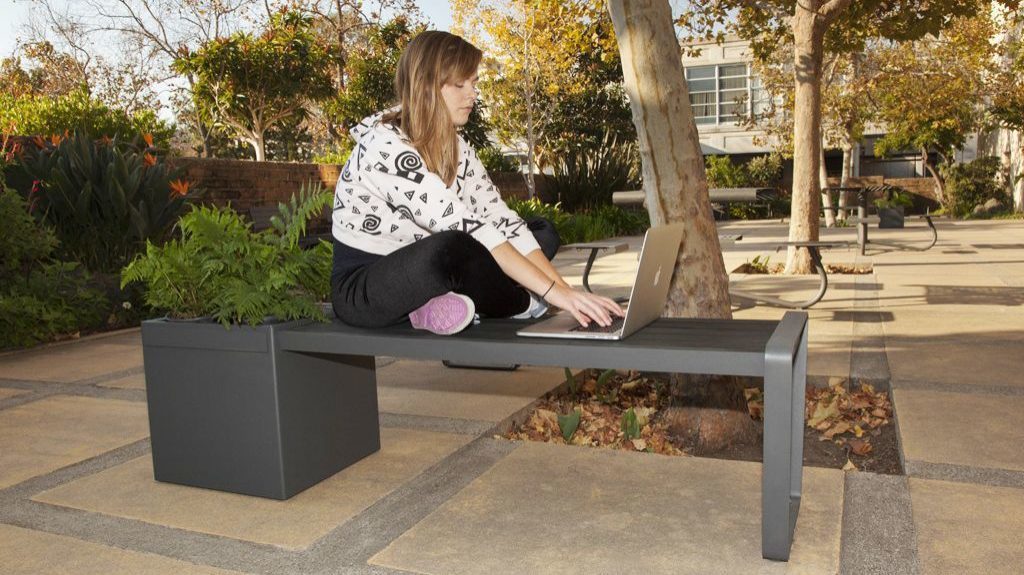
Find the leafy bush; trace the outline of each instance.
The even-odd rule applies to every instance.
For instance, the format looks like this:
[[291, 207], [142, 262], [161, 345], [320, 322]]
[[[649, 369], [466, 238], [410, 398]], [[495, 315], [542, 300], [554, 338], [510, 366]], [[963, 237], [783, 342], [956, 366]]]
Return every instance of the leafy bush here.
[[31, 345], [102, 324], [108, 304], [102, 293], [90, 287], [90, 276], [76, 264], [51, 261], [50, 257], [58, 242], [51, 231], [37, 224], [28, 211], [27, 202], [17, 193], [8, 189], [0, 179], [0, 221], [5, 222], [0, 228], [0, 327], [0, 348]]
[[717, 156], [713, 155], [705, 157], [705, 167], [709, 188], [776, 187], [782, 176], [782, 157], [777, 154], [769, 154], [756, 157], [743, 164], [734, 164], [729, 156]]
[[156, 156], [150, 140], [126, 145], [115, 139], [94, 140], [85, 132], [77, 132], [71, 137], [59, 140], [55, 145], [37, 139], [37, 146], [25, 154], [24, 170], [40, 183], [33, 188], [32, 198], [43, 220], [52, 226], [60, 243], [59, 252], [63, 259], [80, 262], [91, 271], [116, 272], [142, 249], [147, 241], [161, 242], [165, 239], [181, 211], [189, 191], [189, 183], [178, 179], [179, 170], [172, 170]]
[[343, 138], [340, 143], [333, 148], [320, 154], [313, 156], [312, 161], [319, 164], [338, 165], [343, 165], [348, 161], [354, 146], [354, 141], [350, 138]]
[[874, 200], [874, 205], [878, 208], [896, 208], [898, 207], [909, 208], [913, 206], [913, 199], [910, 193], [896, 186], [885, 185], [884, 197]]
[[146, 304], [175, 318], [211, 317], [224, 325], [245, 323], [256, 325], [271, 317], [282, 320], [305, 318], [325, 319], [318, 303], [328, 296], [332, 253], [331, 246], [324, 241], [310, 250], [301, 250], [299, 241], [309, 220], [319, 214], [332, 199], [332, 195], [316, 186], [303, 188], [289, 205], [280, 204], [281, 216], [271, 217], [271, 227], [261, 232], [253, 232], [250, 224], [230, 208], [194, 206], [179, 222], [182, 237], [161, 246], [147, 243], [146, 252], [135, 259], [122, 271], [122, 287], [133, 282], [146, 283]]
[[79, 130], [112, 138], [126, 139], [140, 133], [152, 134], [155, 145], [165, 150], [174, 134], [174, 127], [159, 119], [153, 110], [130, 115], [121, 110], [110, 108], [81, 89], [62, 96], [52, 98], [27, 95], [15, 98], [9, 94], [0, 94], [0, 126], [13, 126], [17, 134], [29, 136], [47, 136]]
[[546, 204], [535, 198], [530, 200], [508, 200], [508, 205], [522, 217], [528, 219], [535, 217], [542, 217], [552, 222], [558, 232], [563, 244], [593, 241], [616, 236], [636, 234], [645, 230], [650, 226], [649, 217], [645, 210], [624, 210], [616, 206], [602, 206], [593, 210], [569, 214], [562, 211], [559, 204]]
[[477, 150], [478, 157], [488, 173], [496, 173], [519, 172], [519, 167], [518, 162], [512, 158], [504, 155], [499, 148], [492, 146], [486, 146]]
[[1002, 202], [1004, 206], [1008, 204], [1009, 198], [999, 179], [1001, 166], [999, 158], [992, 156], [979, 158], [969, 163], [946, 165], [942, 169], [945, 180], [945, 197], [943, 206], [947, 212], [959, 217], [969, 216], [976, 205], [982, 204], [991, 199], [996, 199]]
[[607, 135], [599, 146], [595, 148], [580, 146], [573, 147], [558, 155], [553, 163], [554, 174], [547, 179], [547, 193], [557, 198], [564, 209], [571, 212], [611, 204], [612, 192], [640, 188], [640, 175], [639, 152], [636, 142], [621, 142]]

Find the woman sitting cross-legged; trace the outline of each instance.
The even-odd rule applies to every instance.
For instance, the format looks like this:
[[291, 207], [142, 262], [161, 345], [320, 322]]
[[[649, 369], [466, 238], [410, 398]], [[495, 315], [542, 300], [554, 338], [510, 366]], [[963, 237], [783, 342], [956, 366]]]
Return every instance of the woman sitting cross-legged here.
[[336, 188], [333, 213], [334, 259], [332, 274], [332, 303], [337, 316], [347, 324], [366, 327], [386, 326], [409, 320], [414, 327], [440, 334], [455, 334], [474, 322], [474, 313], [486, 317], [539, 317], [550, 304], [570, 312], [582, 324], [610, 325], [612, 315], [623, 315], [621, 307], [610, 299], [570, 287], [550, 263], [559, 245], [558, 236], [547, 220], [526, 222], [504, 204], [475, 153], [456, 130], [466, 124], [478, 95], [476, 84], [482, 53], [462, 38], [445, 32], [429, 31], [416, 36], [401, 55], [395, 80], [399, 106], [365, 119], [351, 131], [356, 143]]

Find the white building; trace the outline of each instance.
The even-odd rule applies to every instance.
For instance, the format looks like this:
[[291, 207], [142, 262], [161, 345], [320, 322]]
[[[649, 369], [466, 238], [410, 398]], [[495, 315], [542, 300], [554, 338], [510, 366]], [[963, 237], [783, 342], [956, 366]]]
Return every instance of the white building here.
[[[730, 155], [742, 160], [771, 151], [770, 146], [755, 144], [755, 138], [760, 132], [745, 129], [737, 119], [750, 114], [751, 106], [756, 113], [767, 106], [768, 99], [752, 69], [748, 42], [736, 36], [729, 36], [721, 45], [713, 41], [693, 44], [702, 50], [699, 56], [682, 56], [693, 111], [704, 153]], [[887, 158], [877, 158], [873, 152], [873, 142], [885, 133], [882, 126], [867, 126], [864, 140], [854, 156], [854, 174], [862, 176], [884, 176], [890, 178], [928, 177], [919, 155], [915, 152], [909, 152], [905, 155]], [[826, 167], [830, 176], [838, 176], [842, 169], [842, 153], [837, 150], [826, 150]], [[977, 158], [977, 138], [973, 136], [955, 158], [959, 161], [969, 161]], [[736, 104], [737, 96], [744, 96], [742, 104]], [[790, 163], [784, 179], [788, 181], [791, 168]]]

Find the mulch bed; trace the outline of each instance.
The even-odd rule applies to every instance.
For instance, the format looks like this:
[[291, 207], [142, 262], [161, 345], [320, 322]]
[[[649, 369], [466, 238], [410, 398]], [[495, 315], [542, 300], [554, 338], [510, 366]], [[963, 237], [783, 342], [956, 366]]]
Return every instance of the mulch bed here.
[[[667, 375], [588, 370], [575, 377], [567, 376], [566, 383], [539, 400], [534, 409], [501, 436], [507, 439], [544, 442], [655, 453], [674, 456], [690, 455], [680, 438], [675, 437], [662, 417], [670, 406]], [[837, 379], [827, 388], [808, 388], [805, 406], [804, 461], [807, 466], [861, 470], [886, 474], [902, 474], [895, 429], [892, 423], [892, 404], [886, 391], [877, 391], [868, 384], [849, 386]], [[761, 461], [762, 445], [760, 432], [754, 440], [734, 444], [715, 452], [702, 452], [700, 456], [732, 460]], [[750, 386], [745, 389], [748, 411], [760, 431], [762, 425], [763, 398], [758, 379], [748, 379]]]
[[[768, 264], [766, 259], [765, 262], [748, 262], [741, 264], [730, 273], [782, 275], [785, 265], [780, 263], [774, 264]], [[873, 273], [873, 267], [869, 264], [824, 264], [826, 272], [830, 274], [864, 275]]]

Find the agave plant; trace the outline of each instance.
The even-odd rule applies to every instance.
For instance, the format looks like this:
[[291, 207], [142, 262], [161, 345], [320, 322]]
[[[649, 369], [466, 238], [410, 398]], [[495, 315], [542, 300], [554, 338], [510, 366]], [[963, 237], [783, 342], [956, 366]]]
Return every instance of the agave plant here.
[[147, 241], [160, 242], [166, 238], [182, 210], [189, 191], [189, 185], [179, 177], [179, 170], [172, 170], [158, 158], [149, 141], [127, 144], [107, 138], [95, 140], [86, 132], [77, 132], [68, 138], [55, 137], [50, 143], [38, 138], [35, 149], [26, 153], [24, 168], [39, 184], [33, 188], [34, 200], [43, 220], [53, 228], [60, 243], [59, 253], [62, 257], [80, 262], [93, 272], [115, 272], [144, 248]]

